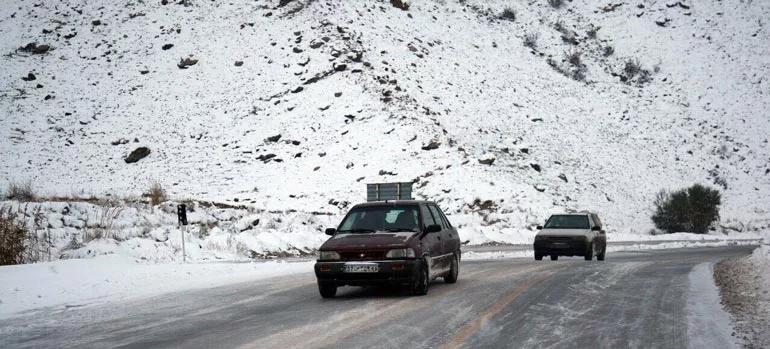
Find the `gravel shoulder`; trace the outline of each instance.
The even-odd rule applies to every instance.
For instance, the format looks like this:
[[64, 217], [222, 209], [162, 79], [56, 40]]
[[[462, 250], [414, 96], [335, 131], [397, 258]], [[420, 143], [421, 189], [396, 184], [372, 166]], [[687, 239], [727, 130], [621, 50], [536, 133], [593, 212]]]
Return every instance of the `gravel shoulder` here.
[[767, 268], [768, 245], [763, 245], [750, 256], [726, 259], [715, 265], [714, 270], [714, 278], [720, 289], [723, 306], [732, 314], [734, 331], [733, 335], [740, 342], [743, 348], [770, 348], [770, 281]]

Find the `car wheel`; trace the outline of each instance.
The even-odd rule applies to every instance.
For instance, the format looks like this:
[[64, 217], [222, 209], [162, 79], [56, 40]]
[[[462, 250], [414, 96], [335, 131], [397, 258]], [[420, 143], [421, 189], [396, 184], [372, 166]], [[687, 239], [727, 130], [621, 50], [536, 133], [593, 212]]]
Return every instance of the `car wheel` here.
[[428, 264], [424, 259], [419, 265], [414, 279], [412, 283], [412, 294], [419, 296], [427, 294], [428, 290], [429, 283]]
[[588, 261], [592, 260], [593, 259], [594, 251], [594, 245], [593, 243], [589, 243], [586, 249], [585, 255], [585, 260]]
[[459, 258], [455, 255], [453, 255], [453, 261], [452, 259], [450, 270], [446, 276], [444, 276], [444, 281], [451, 284], [456, 282], [458, 278], [459, 272]]
[[324, 298], [331, 298], [335, 297], [337, 291], [337, 287], [335, 284], [322, 282], [318, 281], [318, 286], [320, 295]]
[[543, 259], [543, 255], [536, 252], [535, 252], [534, 256], [535, 260], [538, 260], [539, 261]]
[[550, 258], [553, 261], [557, 261], [558, 259], [558, 255], [551, 255]]
[[605, 259], [606, 250], [606, 246], [605, 246], [602, 251], [601, 253], [597, 254], [597, 260], [602, 261], [606, 260]]

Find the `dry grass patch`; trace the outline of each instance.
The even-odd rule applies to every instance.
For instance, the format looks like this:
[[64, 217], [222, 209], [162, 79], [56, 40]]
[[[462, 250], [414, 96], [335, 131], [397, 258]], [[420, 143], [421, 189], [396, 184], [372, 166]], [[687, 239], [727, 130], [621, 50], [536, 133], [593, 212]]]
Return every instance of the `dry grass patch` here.
[[150, 204], [153, 206], [157, 205], [168, 200], [166, 192], [162, 185], [159, 181], [151, 181], [148, 189], [147, 196], [150, 200]]

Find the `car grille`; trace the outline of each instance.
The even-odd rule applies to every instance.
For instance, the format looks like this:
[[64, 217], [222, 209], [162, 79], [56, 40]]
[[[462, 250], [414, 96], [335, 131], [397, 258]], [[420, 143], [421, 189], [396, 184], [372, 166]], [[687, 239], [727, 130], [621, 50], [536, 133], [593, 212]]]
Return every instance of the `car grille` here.
[[340, 257], [342, 261], [362, 261], [381, 260], [385, 259], [385, 255], [388, 251], [356, 251], [354, 252], [340, 252]]
[[566, 242], [574, 240], [572, 239], [574, 238], [567, 236], [551, 236], [553, 237], [549, 237], [548, 240], [553, 241], [562, 241]]

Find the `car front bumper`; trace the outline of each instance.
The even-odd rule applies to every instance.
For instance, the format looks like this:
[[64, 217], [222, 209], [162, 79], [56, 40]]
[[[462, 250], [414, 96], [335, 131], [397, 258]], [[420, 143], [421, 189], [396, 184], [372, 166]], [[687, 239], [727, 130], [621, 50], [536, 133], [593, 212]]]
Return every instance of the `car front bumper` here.
[[587, 250], [587, 246], [586, 242], [582, 240], [560, 241], [553, 241], [543, 240], [541, 241], [535, 241], [534, 248], [535, 253], [540, 255], [563, 256], [584, 256]]
[[[411, 283], [415, 276], [420, 260], [390, 260], [384, 261], [346, 262], [341, 261], [337, 262], [330, 262], [320, 261], [315, 264], [314, 270], [319, 283], [332, 283], [338, 286], [345, 286], [391, 285], [402, 285]], [[346, 272], [344, 267], [348, 264], [376, 264], [378, 268], [377, 272]]]

